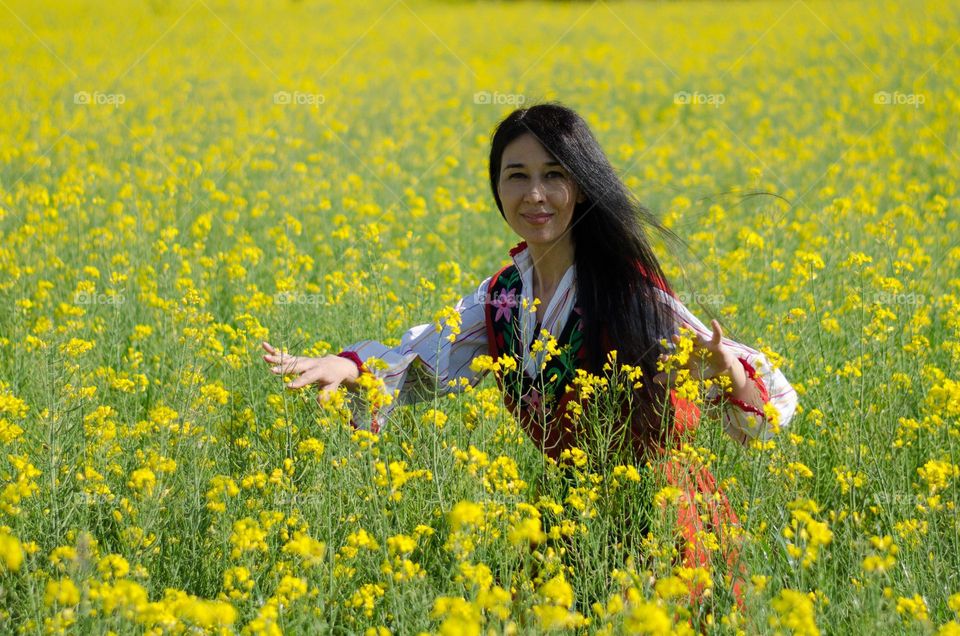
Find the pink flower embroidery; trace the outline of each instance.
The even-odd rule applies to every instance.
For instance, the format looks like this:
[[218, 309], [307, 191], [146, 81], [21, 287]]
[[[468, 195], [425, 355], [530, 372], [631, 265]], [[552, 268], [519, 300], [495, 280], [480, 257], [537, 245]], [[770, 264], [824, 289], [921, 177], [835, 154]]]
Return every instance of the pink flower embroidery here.
[[512, 309], [518, 305], [516, 294], [517, 289], [512, 289], [506, 293], [502, 292], [492, 300], [492, 304], [497, 308], [497, 311], [494, 320], [499, 321], [503, 317], [509, 321], [512, 316]]

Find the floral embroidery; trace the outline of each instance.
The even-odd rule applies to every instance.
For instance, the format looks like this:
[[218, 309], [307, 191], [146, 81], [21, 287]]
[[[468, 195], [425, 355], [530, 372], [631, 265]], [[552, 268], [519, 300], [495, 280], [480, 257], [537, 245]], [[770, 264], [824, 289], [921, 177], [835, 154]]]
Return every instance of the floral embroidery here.
[[517, 362], [516, 368], [506, 372], [498, 379], [507, 405], [515, 414], [530, 435], [537, 441], [557, 434], [567, 413], [558, 407], [573, 397], [567, 388], [576, 376], [576, 370], [583, 362], [582, 308], [574, 306], [557, 341], [561, 354], [551, 359], [534, 379], [522, 367], [524, 349], [533, 345], [523, 342], [520, 313], [512, 311], [523, 288], [518, 268], [511, 265], [501, 270], [491, 283], [489, 289], [489, 301], [486, 312], [490, 355], [495, 359], [505, 355], [513, 357]]
[[499, 321], [504, 320], [509, 321], [512, 316], [512, 309], [517, 307], [518, 303], [517, 299], [518, 295], [518, 289], [512, 289], [507, 292], [502, 292], [492, 300], [492, 305], [498, 309], [494, 320]]

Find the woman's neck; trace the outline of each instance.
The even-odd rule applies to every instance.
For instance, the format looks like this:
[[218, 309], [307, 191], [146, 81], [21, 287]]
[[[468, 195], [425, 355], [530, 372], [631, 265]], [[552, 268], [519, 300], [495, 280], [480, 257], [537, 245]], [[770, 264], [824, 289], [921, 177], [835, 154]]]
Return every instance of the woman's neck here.
[[567, 270], [574, 262], [574, 250], [572, 241], [565, 237], [551, 244], [540, 244], [528, 246], [533, 267], [533, 280], [536, 291], [541, 295], [551, 295], [556, 289]]

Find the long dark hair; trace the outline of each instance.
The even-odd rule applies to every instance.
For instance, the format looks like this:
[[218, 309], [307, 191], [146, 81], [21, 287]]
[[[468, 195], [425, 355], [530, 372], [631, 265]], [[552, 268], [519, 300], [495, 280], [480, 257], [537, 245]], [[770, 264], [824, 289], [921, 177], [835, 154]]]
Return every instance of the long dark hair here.
[[573, 177], [586, 199], [575, 205], [569, 231], [573, 239], [578, 303], [583, 310], [584, 344], [587, 348], [589, 372], [599, 373], [610, 349], [616, 349], [618, 364], [639, 365], [643, 372], [642, 404], [638, 415], [645, 433], [661, 437], [660, 416], [656, 407], [665, 392], [653, 383], [658, 356], [664, 351], [659, 342], [676, 332], [676, 317], [656, 298], [655, 281], [668, 291], [670, 286], [649, 244], [646, 227], [654, 228], [670, 240], [682, 242], [674, 233], [662, 226], [623, 183], [584, 120], [574, 111], [558, 103], [549, 102], [515, 110], [498, 125], [492, 137], [489, 162], [490, 183], [497, 206], [504, 215], [498, 189], [503, 151], [509, 143], [524, 134], [532, 134], [543, 146]]

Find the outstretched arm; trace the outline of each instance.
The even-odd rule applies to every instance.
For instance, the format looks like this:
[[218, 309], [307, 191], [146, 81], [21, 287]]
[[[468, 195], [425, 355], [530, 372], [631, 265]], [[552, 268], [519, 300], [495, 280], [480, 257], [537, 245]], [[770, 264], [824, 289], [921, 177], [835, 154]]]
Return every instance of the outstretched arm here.
[[[460, 322], [458, 334], [447, 324], [439, 331], [434, 323], [416, 325], [403, 334], [400, 344], [391, 348], [378, 341], [365, 340], [347, 346], [338, 356], [353, 365], [358, 371], [372, 373], [382, 380], [388, 393], [395, 395], [393, 404], [375, 413], [371, 428], [381, 428], [393, 406], [416, 402], [433, 396], [463, 389], [462, 380], [471, 386], [478, 382], [482, 374], [471, 370], [470, 363], [475, 357], [487, 352], [487, 339], [485, 319], [485, 306], [489, 277], [471, 294], [460, 299], [454, 307]], [[381, 362], [377, 365], [367, 365], [373, 358]]]
[[797, 407], [797, 394], [780, 370], [772, 365], [762, 353], [746, 345], [724, 337], [719, 324], [714, 320], [709, 330], [680, 300], [663, 293], [664, 300], [672, 309], [680, 322], [690, 327], [697, 335], [697, 344], [705, 353], [703, 374], [712, 376], [725, 375], [730, 378], [731, 388], [729, 395], [721, 395], [718, 387], [713, 387], [708, 395], [711, 401], [724, 403], [724, 428], [731, 437], [744, 444], [753, 439], [768, 439], [780, 428], [787, 427]]

